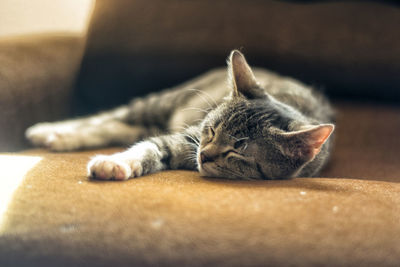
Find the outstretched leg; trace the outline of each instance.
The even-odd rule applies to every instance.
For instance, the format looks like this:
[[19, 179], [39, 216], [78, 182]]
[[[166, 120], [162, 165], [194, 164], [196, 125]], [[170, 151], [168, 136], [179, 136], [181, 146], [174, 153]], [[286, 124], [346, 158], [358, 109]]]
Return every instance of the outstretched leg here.
[[185, 101], [193, 95], [193, 91], [184, 89], [178, 90], [165, 90], [159, 93], [154, 93], [142, 98], [136, 98], [128, 105], [123, 106], [94, 115], [70, 120], [48, 123], [39, 123], [27, 129], [26, 136], [34, 145], [48, 148], [54, 151], [70, 151], [80, 149], [101, 147], [113, 144], [131, 144], [145, 137], [158, 134], [163, 133], [168, 129], [168, 124], [171, 116], [179, 104]]
[[150, 138], [136, 144], [129, 149], [121, 153], [117, 153], [112, 155], [99, 155], [93, 158], [88, 164], [88, 177], [106, 180], [114, 179], [117, 180], [124, 180], [129, 178], [141, 176], [147, 174], [156, 172], [167, 169], [186, 169], [197, 170], [197, 162], [196, 158], [199, 140], [199, 131], [196, 125], [187, 129], [182, 133], [173, 134]]
[[127, 107], [123, 106], [118, 108], [91, 116], [64, 121], [51, 123], [39, 123], [27, 129], [26, 136], [34, 145], [46, 147], [54, 151], [68, 151], [80, 149], [92, 148], [106, 146], [112, 144], [131, 144], [140, 139], [148, 136], [154, 132], [154, 129], [144, 127], [135, 125], [130, 125], [126, 122], [129, 111]]

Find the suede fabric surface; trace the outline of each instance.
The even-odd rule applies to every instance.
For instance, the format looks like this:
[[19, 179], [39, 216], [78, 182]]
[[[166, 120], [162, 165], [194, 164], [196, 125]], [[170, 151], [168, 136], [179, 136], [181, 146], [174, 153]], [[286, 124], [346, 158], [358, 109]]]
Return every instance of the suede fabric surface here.
[[361, 98], [383, 99], [393, 101], [400, 100], [400, 75], [400, 35], [398, 30], [400, 23], [400, 6], [384, 1], [281, 1], [197, 0], [191, 1], [169, 0], [113, 0], [97, 0], [89, 30], [87, 47], [78, 80], [76, 92], [81, 102], [80, 109], [99, 109], [125, 102], [133, 96], [142, 95], [179, 83], [217, 66], [223, 66], [226, 57], [232, 49], [242, 49], [251, 65], [265, 67], [283, 74], [295, 77], [307, 83], [324, 86], [329, 95]]
[[[68, 153], [52, 153], [39, 149], [0, 156], [18, 157], [23, 156], [43, 158], [25, 176], [7, 208], [0, 226], [0, 266], [239, 266], [398, 266], [400, 262], [400, 138], [400, 108], [368, 104], [342, 103], [337, 106], [338, 118], [335, 150], [331, 162], [319, 178], [302, 178], [274, 181], [232, 181], [202, 178], [194, 171], [166, 171], [123, 182], [87, 181], [85, 166], [90, 157], [98, 153], [110, 153], [122, 150], [120, 148]], [[15, 172], [2, 172], [2, 179], [15, 179]]]
[[71, 112], [71, 105], [73, 92], [72, 88], [81, 62], [84, 45], [84, 38], [78, 35], [59, 33], [60, 34], [36, 35], [0, 39], [0, 141], [0, 151], [13, 151], [23, 149], [27, 144], [24, 135], [26, 128], [40, 121], [51, 121], [67, 117]]

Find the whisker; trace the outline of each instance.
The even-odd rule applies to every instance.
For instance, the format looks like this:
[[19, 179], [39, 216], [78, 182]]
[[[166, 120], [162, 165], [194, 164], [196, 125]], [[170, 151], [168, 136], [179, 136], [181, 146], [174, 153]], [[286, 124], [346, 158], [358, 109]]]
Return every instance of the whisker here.
[[198, 147], [200, 144], [199, 140], [198, 140], [194, 137], [188, 134], [184, 133], [183, 132], [183, 136], [187, 137], [193, 141]]
[[199, 111], [203, 113], [207, 113], [210, 111], [205, 109], [194, 107], [190, 107], [188, 108], [183, 109], [180, 111], [194, 110]]
[[188, 123], [182, 123], [185, 125], [181, 126], [178, 126], [177, 129], [184, 131], [188, 128], [192, 126], [187, 124]]
[[197, 162], [197, 153], [194, 151], [192, 151], [188, 153], [188, 156], [187, 154], [185, 158], [186, 160], [190, 160], [196, 162]]
[[238, 138], [232, 135], [228, 134], [231, 138], [235, 139], [235, 141], [238, 141], [250, 139], [248, 138], [250, 137], [246, 137]]
[[192, 161], [197, 162], [197, 158], [194, 156], [190, 155], [190, 156], [185, 157], [185, 160], [189, 160]]
[[[195, 92], [198, 96], [202, 98], [209, 106], [209, 107], [214, 108], [218, 105], [214, 99], [207, 93], [198, 89], [192, 88], [187, 89], [187, 90]], [[214, 106], [211, 104], [209, 100], [211, 100], [213, 102]], [[203, 97], [206, 96], [207, 98]]]

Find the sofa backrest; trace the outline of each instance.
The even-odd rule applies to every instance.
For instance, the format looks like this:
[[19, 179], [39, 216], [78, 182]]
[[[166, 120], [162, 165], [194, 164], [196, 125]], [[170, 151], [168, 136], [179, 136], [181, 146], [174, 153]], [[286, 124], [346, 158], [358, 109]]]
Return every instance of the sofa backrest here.
[[291, 1], [189, 0], [185, 1], [177, 0], [97, 0], [88, 35], [87, 46], [76, 88], [80, 110], [92, 110], [127, 102], [131, 97], [141, 95], [176, 84], [203, 72], [210, 68], [224, 65], [226, 57], [233, 48], [240, 48], [246, 55], [251, 65], [266, 67], [286, 75], [291, 75], [308, 83], [323, 87], [329, 94], [334, 96], [396, 100], [400, 100], [400, 7], [389, 2], [353, 1]]

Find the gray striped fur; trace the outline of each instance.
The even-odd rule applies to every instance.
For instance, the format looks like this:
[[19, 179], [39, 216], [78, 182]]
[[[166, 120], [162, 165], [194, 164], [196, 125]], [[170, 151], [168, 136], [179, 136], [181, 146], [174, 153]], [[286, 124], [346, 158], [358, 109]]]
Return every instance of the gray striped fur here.
[[224, 69], [216, 69], [176, 87], [133, 100], [127, 105], [92, 116], [61, 122], [37, 124], [28, 129], [26, 134], [33, 144], [47, 147], [56, 151], [63, 151], [98, 147], [113, 144], [130, 144], [138, 142], [124, 152], [106, 156], [102, 155], [94, 157], [88, 164], [88, 172], [90, 177], [102, 179], [126, 179], [166, 169], [185, 169], [198, 170], [202, 175], [235, 179], [274, 179], [316, 175], [328, 159], [331, 142], [330, 136], [333, 131], [333, 112], [327, 100], [311, 88], [293, 79], [281, 76], [263, 69], [250, 69], [243, 55], [233, 50], [228, 60], [228, 72]]

